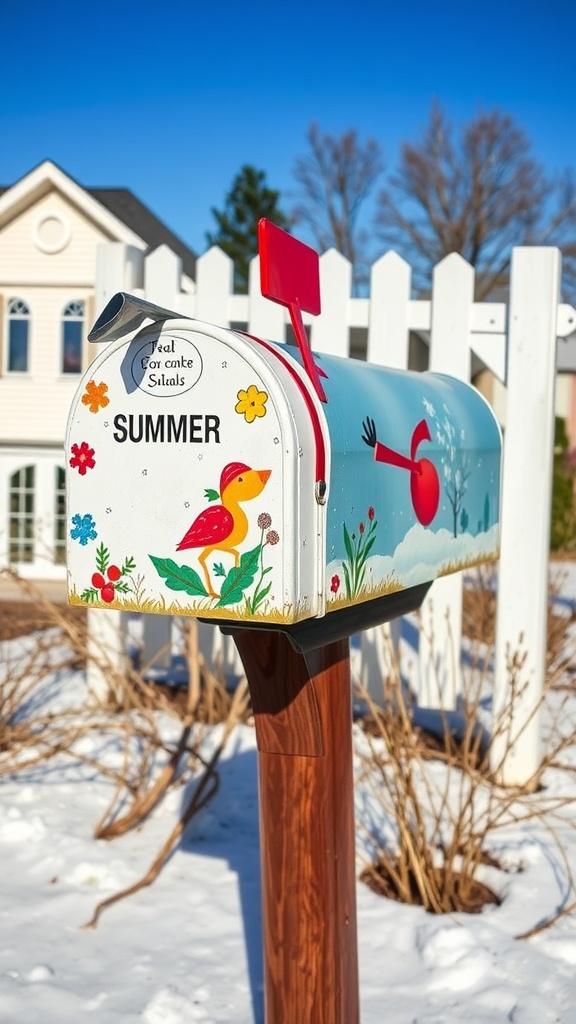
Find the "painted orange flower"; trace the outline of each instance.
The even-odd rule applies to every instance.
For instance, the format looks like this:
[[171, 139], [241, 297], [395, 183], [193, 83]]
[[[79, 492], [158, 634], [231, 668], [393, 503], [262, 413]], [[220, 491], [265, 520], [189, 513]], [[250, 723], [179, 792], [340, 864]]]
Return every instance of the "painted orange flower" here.
[[264, 417], [266, 414], [265, 404], [268, 399], [268, 394], [263, 391], [259, 391], [255, 384], [251, 384], [247, 390], [240, 390], [237, 394], [238, 402], [234, 409], [238, 414], [243, 415], [248, 423], [252, 423], [256, 417]]
[[97, 386], [93, 379], [87, 383], [85, 392], [82, 396], [82, 403], [89, 407], [90, 412], [97, 413], [101, 408], [105, 408], [109, 403], [110, 399], [107, 397], [108, 385], [101, 381]]

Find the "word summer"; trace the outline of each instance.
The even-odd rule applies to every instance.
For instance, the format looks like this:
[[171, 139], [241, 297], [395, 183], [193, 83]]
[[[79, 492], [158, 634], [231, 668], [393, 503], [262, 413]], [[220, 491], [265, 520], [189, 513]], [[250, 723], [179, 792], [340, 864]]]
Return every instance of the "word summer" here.
[[143, 441], [148, 442], [207, 443], [211, 442], [220, 443], [220, 418], [216, 415], [192, 414], [176, 416], [168, 414], [151, 415], [147, 414], [120, 414], [115, 415], [113, 437], [118, 442], [130, 441], [136, 443]]

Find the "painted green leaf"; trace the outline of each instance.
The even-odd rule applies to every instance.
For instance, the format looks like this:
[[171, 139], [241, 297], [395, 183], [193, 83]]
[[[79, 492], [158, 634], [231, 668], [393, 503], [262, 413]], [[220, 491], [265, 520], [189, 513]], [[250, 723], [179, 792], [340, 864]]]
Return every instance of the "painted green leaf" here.
[[351, 541], [347, 528], [345, 524], [343, 524], [343, 533], [345, 546], [348, 558], [351, 563], [353, 561], [354, 557]]
[[213, 564], [213, 569], [215, 576], [220, 577], [226, 577], [226, 571], [224, 566], [222, 562]]
[[358, 561], [360, 565], [364, 565], [375, 542], [376, 538], [377, 537], [373, 536], [368, 538], [368, 540], [363, 550], [359, 555]]
[[349, 571], [347, 565], [343, 562], [342, 566], [345, 579], [345, 585], [347, 597], [352, 597], [353, 595], [352, 587], [350, 577]]
[[208, 488], [204, 490], [204, 495], [207, 500], [212, 501], [218, 500], [220, 496], [218, 491]]
[[167, 588], [176, 591], [183, 591], [192, 596], [209, 596], [204, 584], [195, 570], [188, 566], [180, 566], [171, 558], [160, 558], [149, 555], [159, 575], [165, 579]]
[[98, 595], [98, 591], [92, 588], [88, 588], [81, 593], [80, 599], [88, 603], [92, 603], [97, 599]]
[[101, 573], [105, 572], [109, 564], [110, 558], [110, 554], [108, 549], [103, 542], [98, 546], [96, 553], [96, 564], [98, 569]]
[[220, 597], [217, 607], [223, 607], [240, 601], [245, 590], [253, 583], [258, 567], [261, 548], [260, 544], [256, 548], [244, 553], [241, 557], [239, 566], [231, 569], [222, 585]]
[[251, 603], [252, 611], [255, 612], [260, 605], [268, 594], [271, 588], [272, 584], [271, 582], [261, 591], [257, 590], [253, 598]]

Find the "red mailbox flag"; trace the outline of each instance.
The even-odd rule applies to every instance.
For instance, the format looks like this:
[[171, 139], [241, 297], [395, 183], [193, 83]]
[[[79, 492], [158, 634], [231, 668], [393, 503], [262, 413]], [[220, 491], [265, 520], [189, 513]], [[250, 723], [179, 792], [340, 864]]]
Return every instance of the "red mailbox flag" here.
[[302, 310], [317, 316], [321, 311], [319, 271], [319, 256], [314, 250], [264, 218], [258, 223], [258, 235], [260, 262], [261, 288], [263, 296], [287, 307], [306, 371], [320, 400], [327, 403], [327, 398], [318, 375], [327, 376], [314, 361], [302, 319]]

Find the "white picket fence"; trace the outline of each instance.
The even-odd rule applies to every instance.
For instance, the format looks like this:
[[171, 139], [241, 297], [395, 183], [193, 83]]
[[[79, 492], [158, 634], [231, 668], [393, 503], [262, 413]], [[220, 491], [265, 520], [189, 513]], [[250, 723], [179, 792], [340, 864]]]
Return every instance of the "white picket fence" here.
[[[334, 249], [320, 258], [322, 313], [315, 319], [305, 317], [314, 350], [348, 357], [360, 333], [365, 337], [367, 360], [396, 368], [408, 368], [410, 339], [415, 334], [429, 346], [429, 369], [470, 381], [473, 367], [486, 367], [496, 378], [495, 410], [506, 432], [502, 495], [502, 546], [498, 574], [497, 626], [493, 707], [499, 712], [509, 701], [508, 653], [520, 649], [525, 653], [521, 682], [525, 685], [522, 702], [516, 706], [509, 734], [514, 739], [502, 779], [509, 784], [523, 784], [538, 767], [541, 722], [538, 707], [545, 673], [548, 553], [556, 372], [576, 369], [576, 310], [559, 302], [560, 252], [552, 248], [517, 248], [513, 252], [508, 303], [474, 302], [474, 270], [457, 254], [448, 255], [435, 269], [430, 300], [411, 298], [411, 268], [392, 251], [373, 264], [368, 298], [351, 297], [352, 272], [349, 263]], [[95, 309], [99, 312], [115, 292], [124, 290], [191, 317], [226, 326], [239, 326], [264, 339], [285, 340], [287, 311], [261, 296], [257, 258], [252, 261], [248, 295], [234, 295], [232, 263], [222, 251], [214, 247], [198, 259], [195, 291], [183, 292], [180, 259], [164, 246], [145, 259], [139, 251], [117, 243], [98, 247]], [[460, 686], [462, 582], [460, 574], [435, 581], [422, 610], [423, 629], [419, 642], [419, 703], [424, 707], [455, 708]], [[374, 692], [386, 668], [388, 648], [383, 630], [371, 630], [362, 635], [362, 680]], [[107, 647], [121, 628], [119, 612], [90, 611], [92, 636], [105, 634]], [[170, 620], [147, 615], [144, 650], [148, 655], [169, 638]], [[495, 749], [495, 764], [502, 753]]]

